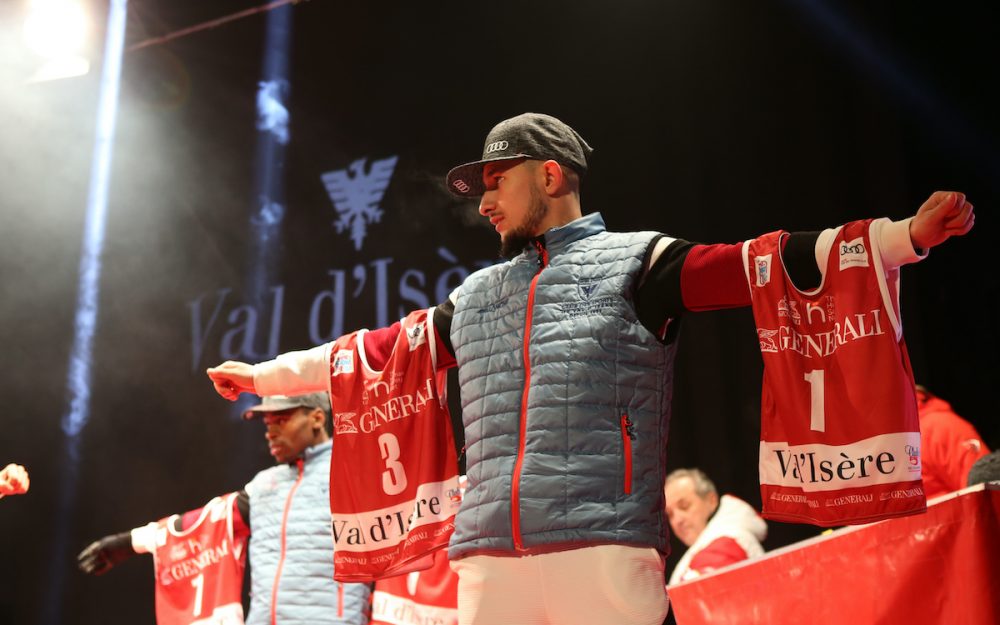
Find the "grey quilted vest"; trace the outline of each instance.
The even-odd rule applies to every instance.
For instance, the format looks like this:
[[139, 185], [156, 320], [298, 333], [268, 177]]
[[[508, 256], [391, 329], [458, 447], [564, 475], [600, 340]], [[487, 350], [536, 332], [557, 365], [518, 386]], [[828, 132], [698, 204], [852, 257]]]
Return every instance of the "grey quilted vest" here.
[[[459, 288], [450, 332], [458, 366], [466, 441], [468, 486], [448, 553], [453, 559], [479, 552], [531, 553], [604, 543], [652, 546], [665, 553], [667, 544], [662, 491], [671, 394], [673, 347], [664, 345], [637, 320], [634, 301], [648, 247], [657, 233], [608, 233], [599, 214], [592, 214], [544, 234], [547, 263], [542, 270], [541, 249], [528, 250], [511, 261], [475, 272]], [[528, 304], [537, 273], [533, 303]], [[530, 336], [525, 350], [526, 323]]]
[[[250, 503], [251, 536], [249, 546], [252, 592], [246, 625], [315, 625], [319, 624], [360, 625], [367, 622], [369, 587], [362, 584], [341, 584], [333, 580], [333, 539], [331, 533], [329, 501], [330, 462], [332, 441], [305, 449], [301, 483], [295, 486], [299, 476], [298, 466], [285, 464], [274, 466], [257, 474], [246, 487]], [[282, 525], [287, 505], [285, 552], [282, 560]], [[274, 597], [275, 618], [272, 622], [272, 596]]]

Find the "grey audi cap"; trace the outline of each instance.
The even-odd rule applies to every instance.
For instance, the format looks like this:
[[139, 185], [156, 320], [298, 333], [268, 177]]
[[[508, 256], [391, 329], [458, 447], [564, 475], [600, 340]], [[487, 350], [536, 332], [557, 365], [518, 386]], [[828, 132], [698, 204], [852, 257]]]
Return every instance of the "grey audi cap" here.
[[268, 412], [277, 412], [295, 408], [320, 408], [329, 416], [331, 412], [331, 407], [328, 395], [324, 393], [314, 393], [305, 395], [291, 396], [275, 395], [262, 397], [262, 403], [249, 409], [243, 413], [243, 418], [249, 420]]
[[490, 132], [485, 141], [481, 160], [464, 164], [451, 169], [447, 176], [447, 185], [450, 192], [456, 195], [466, 197], [481, 196], [485, 191], [482, 176], [483, 166], [489, 162], [525, 158], [540, 160], [553, 160], [572, 169], [582, 176], [587, 172], [589, 158], [593, 150], [577, 132], [557, 118], [548, 115], [535, 113], [525, 113], [498, 123]]

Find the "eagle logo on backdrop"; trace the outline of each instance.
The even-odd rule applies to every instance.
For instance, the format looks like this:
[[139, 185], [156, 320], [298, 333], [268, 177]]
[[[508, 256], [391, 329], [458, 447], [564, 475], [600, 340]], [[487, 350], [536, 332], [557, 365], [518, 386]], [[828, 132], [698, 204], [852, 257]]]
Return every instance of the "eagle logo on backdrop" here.
[[321, 179], [338, 215], [333, 223], [338, 233], [349, 231], [356, 250], [360, 251], [366, 234], [368, 225], [380, 222], [383, 213], [379, 206], [393, 173], [399, 157], [394, 156], [372, 162], [366, 174], [365, 170], [366, 156], [356, 160], [345, 169], [330, 171], [321, 175]]

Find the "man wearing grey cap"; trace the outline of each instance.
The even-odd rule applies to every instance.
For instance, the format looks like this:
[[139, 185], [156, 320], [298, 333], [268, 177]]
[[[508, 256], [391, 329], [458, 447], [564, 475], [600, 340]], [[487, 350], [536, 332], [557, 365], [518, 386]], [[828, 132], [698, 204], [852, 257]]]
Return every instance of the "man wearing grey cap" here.
[[[251, 599], [246, 624], [313, 624], [360, 625], [368, 622], [369, 586], [361, 584], [343, 584], [333, 580], [333, 542], [330, 526], [329, 497], [329, 472], [332, 444], [328, 430], [331, 406], [325, 392], [290, 397], [278, 395], [264, 397], [262, 402], [243, 413], [246, 420], [261, 418], [270, 453], [278, 464], [258, 473], [234, 499], [234, 532], [237, 536], [249, 534], [249, 555], [251, 567]], [[93, 542], [78, 557], [79, 567], [85, 572], [100, 575], [128, 556], [155, 550], [157, 522]], [[201, 516], [201, 509], [172, 518], [174, 530], [182, 533]]]
[[[657, 624], [669, 608], [662, 575], [668, 540], [662, 493], [676, 329], [682, 313], [751, 305], [741, 245], [699, 245], [653, 232], [608, 233], [599, 213], [582, 214], [579, 182], [588, 172], [592, 150], [580, 134], [555, 117], [529, 112], [498, 123], [486, 137], [481, 159], [453, 168], [446, 177], [449, 190], [460, 197], [479, 197], [479, 211], [498, 232], [506, 262], [475, 272], [433, 311], [440, 366], [457, 366], [462, 399], [469, 483], [448, 552], [459, 577], [460, 624]], [[254, 365], [229, 361], [207, 371], [218, 393], [232, 401], [242, 392], [299, 392], [328, 388], [331, 355], [329, 344]], [[914, 248], [929, 248], [972, 228], [972, 207], [960, 193], [934, 193], [911, 220], [885, 223], [879, 233], [884, 265], [890, 270], [921, 258]], [[817, 249], [832, 238], [832, 230], [788, 235], [782, 257], [795, 284], [808, 288], [820, 284], [824, 267], [818, 266]], [[364, 346], [371, 367], [383, 362], [400, 328], [396, 325], [364, 334]]]

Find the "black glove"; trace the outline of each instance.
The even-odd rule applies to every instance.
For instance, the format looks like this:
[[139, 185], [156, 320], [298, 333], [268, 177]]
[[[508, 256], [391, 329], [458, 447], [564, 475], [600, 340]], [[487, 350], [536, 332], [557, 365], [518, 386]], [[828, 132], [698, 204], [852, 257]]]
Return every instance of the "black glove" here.
[[85, 573], [97, 575], [101, 575], [110, 570], [113, 566], [135, 554], [131, 544], [131, 535], [129, 531], [114, 535], [105, 537], [88, 545], [77, 557], [78, 568]]

